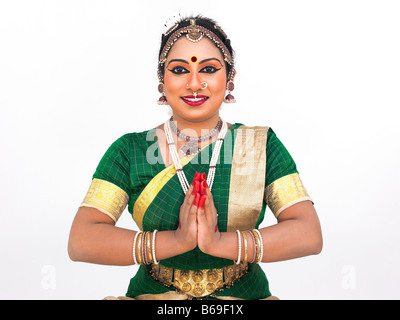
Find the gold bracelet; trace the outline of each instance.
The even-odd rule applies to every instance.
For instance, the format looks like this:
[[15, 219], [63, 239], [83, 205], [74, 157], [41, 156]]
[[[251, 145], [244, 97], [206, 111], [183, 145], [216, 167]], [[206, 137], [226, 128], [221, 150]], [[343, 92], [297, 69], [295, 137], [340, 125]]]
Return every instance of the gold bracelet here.
[[248, 231], [245, 231], [249, 233], [253, 243], [253, 259], [248, 263], [254, 263], [256, 259], [257, 253], [257, 245], [255, 236], [253, 232], [251, 231], [253, 230], [246, 230]]
[[138, 241], [137, 253], [138, 263], [141, 264], [142, 264], [142, 250], [141, 248], [143, 233], [144, 232], [140, 231], [139, 234], [137, 241]]
[[147, 239], [147, 247], [148, 259], [149, 257], [148, 262], [148, 264], [153, 263], [153, 261], [151, 251], [151, 241], [150, 243], [151, 237], [151, 232], [148, 232]]
[[143, 264], [148, 264], [148, 260], [146, 246], [147, 234], [149, 233], [148, 231], [144, 231], [143, 234], [143, 241], [142, 246], [143, 244], [143, 250], [142, 254], [143, 256], [142, 261], [143, 259]]
[[244, 244], [244, 248], [245, 250], [243, 263], [247, 263], [247, 256], [248, 252], [247, 251], [247, 239], [245, 234], [242, 230], [241, 233], [243, 238]]
[[257, 263], [258, 261], [258, 263], [262, 261], [263, 255], [263, 239], [261, 234], [259, 230], [255, 229], [254, 230], [254, 231], [257, 235], [259, 239], [260, 247], [259, 253], [260, 251], [259, 257]]

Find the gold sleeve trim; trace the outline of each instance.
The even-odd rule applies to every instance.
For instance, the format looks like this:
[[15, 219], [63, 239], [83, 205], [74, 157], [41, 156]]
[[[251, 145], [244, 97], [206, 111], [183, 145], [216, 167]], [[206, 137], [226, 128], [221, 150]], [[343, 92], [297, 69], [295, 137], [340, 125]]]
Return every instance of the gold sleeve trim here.
[[84, 206], [91, 207], [95, 208], [109, 216], [116, 223], [122, 213], [125, 209], [129, 201], [129, 197], [125, 191], [117, 186], [107, 181], [99, 179], [93, 179], [89, 189], [80, 207]]
[[305, 188], [298, 174], [294, 173], [295, 174], [290, 174], [278, 179], [272, 183], [265, 189], [264, 198], [267, 204], [277, 219], [283, 210], [297, 203], [308, 200], [312, 201]]

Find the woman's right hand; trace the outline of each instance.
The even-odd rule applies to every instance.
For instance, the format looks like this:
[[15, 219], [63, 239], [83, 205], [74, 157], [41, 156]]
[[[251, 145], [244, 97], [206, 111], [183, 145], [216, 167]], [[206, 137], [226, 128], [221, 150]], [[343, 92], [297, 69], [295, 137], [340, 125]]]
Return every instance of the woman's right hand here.
[[200, 185], [199, 179], [200, 175], [196, 173], [195, 177], [186, 194], [183, 202], [180, 209], [179, 220], [178, 228], [175, 231], [175, 237], [178, 243], [179, 244], [185, 247], [185, 252], [192, 250], [197, 246], [197, 206], [200, 199], [199, 191]]

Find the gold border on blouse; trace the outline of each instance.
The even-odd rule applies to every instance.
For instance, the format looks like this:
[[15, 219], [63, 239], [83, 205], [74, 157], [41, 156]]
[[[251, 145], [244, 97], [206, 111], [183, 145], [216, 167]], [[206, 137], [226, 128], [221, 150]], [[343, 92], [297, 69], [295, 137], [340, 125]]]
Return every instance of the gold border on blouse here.
[[[159, 192], [165, 185], [177, 172], [174, 165], [172, 164], [166, 168], [156, 175], [147, 185], [143, 190], [137, 199], [134, 205], [133, 210], [133, 218], [137, 225], [140, 230], [144, 229], [143, 228], [143, 218], [146, 211]], [[182, 168], [193, 159], [197, 155], [192, 155], [188, 157], [186, 156], [180, 159]]]
[[312, 201], [305, 188], [297, 172], [280, 178], [271, 183], [265, 190], [264, 196], [267, 204], [277, 219], [283, 210], [297, 203], [308, 200]]
[[242, 126], [238, 128], [234, 146], [229, 192], [228, 209], [228, 227], [226, 231], [245, 230], [254, 228], [261, 213], [263, 203], [265, 182], [266, 160], [266, 146], [269, 127], [259, 126]]
[[129, 197], [125, 191], [114, 184], [104, 180], [98, 179], [93, 179], [90, 186], [88, 191], [80, 207], [86, 206], [95, 208], [107, 215], [116, 223], [122, 213], [125, 209], [129, 201]]

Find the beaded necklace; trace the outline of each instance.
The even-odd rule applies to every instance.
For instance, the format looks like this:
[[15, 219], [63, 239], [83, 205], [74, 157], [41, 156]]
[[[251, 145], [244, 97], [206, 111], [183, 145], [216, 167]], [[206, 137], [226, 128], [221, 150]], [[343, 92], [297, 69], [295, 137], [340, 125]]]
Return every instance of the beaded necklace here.
[[[181, 164], [172, 134], [170, 125], [171, 121], [169, 120], [164, 123], [164, 131], [165, 131], [170, 153], [172, 157], [175, 168], [176, 168], [177, 174], [183, 190], [185, 194], [188, 190], [190, 186], [188, 182], [185, 174], [183, 171]], [[207, 176], [207, 184], [211, 190], [214, 179], [216, 168], [216, 164], [218, 160], [220, 152], [221, 147], [228, 128], [227, 123], [223, 120], [220, 119], [221, 123], [221, 130], [219, 131], [212, 155]]]

